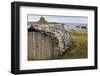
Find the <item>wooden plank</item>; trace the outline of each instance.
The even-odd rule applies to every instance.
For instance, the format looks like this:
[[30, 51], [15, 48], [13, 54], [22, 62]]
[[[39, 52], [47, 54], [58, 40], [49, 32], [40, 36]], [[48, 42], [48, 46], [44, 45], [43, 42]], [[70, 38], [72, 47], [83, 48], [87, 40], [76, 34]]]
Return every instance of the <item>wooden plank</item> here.
[[46, 59], [51, 59], [52, 58], [51, 53], [52, 55], [52, 41], [49, 35], [48, 37], [47, 35], [46, 40], [46, 46], [47, 50], [45, 51], [46, 55], [44, 55], [48, 58]]
[[42, 46], [41, 48], [42, 45], [41, 42], [41, 38], [42, 34], [40, 33], [38, 33], [38, 59], [42, 59], [42, 58], [41, 54], [42, 55], [41, 50]]
[[42, 58], [45, 59], [46, 59], [45, 54], [45, 49], [46, 51], [45, 47], [46, 48], [44, 44], [45, 44], [44, 35], [43, 33], [41, 36], [41, 43], [42, 47], [41, 45], [42, 50], [41, 48], [42, 52]]
[[32, 54], [32, 32], [28, 32], [28, 60], [31, 60], [33, 55]]
[[49, 55], [50, 60], [51, 59], [53, 55], [52, 56], [53, 52], [53, 41], [51, 37], [49, 37], [49, 41], [50, 45], [49, 43], [50, 48], [49, 53], [48, 52]]
[[48, 37], [46, 35], [45, 41], [45, 45], [46, 49], [45, 47], [45, 53], [44, 57], [47, 57], [48, 45]]
[[44, 50], [45, 48], [44, 53], [44, 58], [47, 59], [48, 59], [47, 50], [48, 52], [48, 44], [46, 40], [47, 39], [47, 35], [43, 36], [46, 38], [44, 42], [46, 42], [43, 44], [45, 45], [44, 48], [45, 46]]
[[35, 32], [35, 55], [36, 53], [35, 59], [38, 59], [38, 32]]
[[33, 55], [33, 59], [35, 59], [36, 55], [35, 52], [36, 54], [35, 49], [35, 32], [33, 32], [32, 35], [33, 35], [32, 40], [33, 43], [32, 48]]
[[49, 58], [48, 53], [50, 52], [48, 52], [50, 47], [49, 44], [50, 44], [49, 41], [49, 37], [47, 35], [47, 43], [46, 41], [47, 45], [46, 49], [47, 47], [46, 54], [47, 58]]

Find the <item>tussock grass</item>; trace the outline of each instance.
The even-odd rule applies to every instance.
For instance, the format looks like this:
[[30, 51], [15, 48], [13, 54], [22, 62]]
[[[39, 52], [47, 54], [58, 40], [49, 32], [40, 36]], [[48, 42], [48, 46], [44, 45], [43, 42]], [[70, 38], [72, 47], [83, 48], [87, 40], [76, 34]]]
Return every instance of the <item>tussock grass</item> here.
[[71, 34], [73, 41], [73, 46], [72, 44], [71, 48], [67, 49], [61, 57], [61, 59], [74, 59], [87, 58], [88, 56], [88, 49], [87, 44], [88, 46], [87, 38], [88, 40], [87, 32], [82, 32], [80, 33], [74, 32], [69, 33]]

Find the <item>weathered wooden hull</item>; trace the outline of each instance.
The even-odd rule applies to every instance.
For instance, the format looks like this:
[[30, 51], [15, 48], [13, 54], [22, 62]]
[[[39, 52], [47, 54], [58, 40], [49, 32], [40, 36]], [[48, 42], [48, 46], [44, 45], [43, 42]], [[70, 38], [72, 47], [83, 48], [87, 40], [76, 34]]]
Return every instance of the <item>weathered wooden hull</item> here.
[[60, 57], [65, 50], [69, 48], [72, 44], [72, 40], [70, 35], [66, 30], [62, 29], [58, 29], [46, 28], [47, 29], [38, 26], [38, 27], [36, 26], [32, 27], [34, 26], [30, 26], [28, 30], [28, 60], [41, 60], [52, 59], [56, 59]]

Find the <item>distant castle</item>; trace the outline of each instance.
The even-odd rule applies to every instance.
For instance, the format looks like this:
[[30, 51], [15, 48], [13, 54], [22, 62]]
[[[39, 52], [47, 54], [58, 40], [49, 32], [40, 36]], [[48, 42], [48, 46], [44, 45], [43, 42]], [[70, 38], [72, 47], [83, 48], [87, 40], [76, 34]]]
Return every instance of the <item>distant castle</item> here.
[[36, 22], [28, 22], [28, 25], [37, 25], [43, 27], [58, 28], [64, 29], [62, 28], [64, 28], [64, 24], [62, 23], [50, 22], [46, 21], [44, 17], [40, 17], [40, 20]]

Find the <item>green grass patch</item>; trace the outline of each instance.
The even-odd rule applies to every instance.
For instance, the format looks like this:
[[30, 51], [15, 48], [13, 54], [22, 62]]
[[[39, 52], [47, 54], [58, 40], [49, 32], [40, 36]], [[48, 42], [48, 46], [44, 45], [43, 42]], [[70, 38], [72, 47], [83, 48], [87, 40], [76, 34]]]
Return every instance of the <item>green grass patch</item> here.
[[88, 49], [87, 44], [88, 46], [87, 37], [88, 39], [87, 34], [87, 32], [82, 32], [80, 33], [74, 32], [69, 33], [71, 34], [73, 41], [73, 45], [68, 49], [67, 49], [61, 57], [61, 59], [74, 59], [87, 58], [88, 56]]

